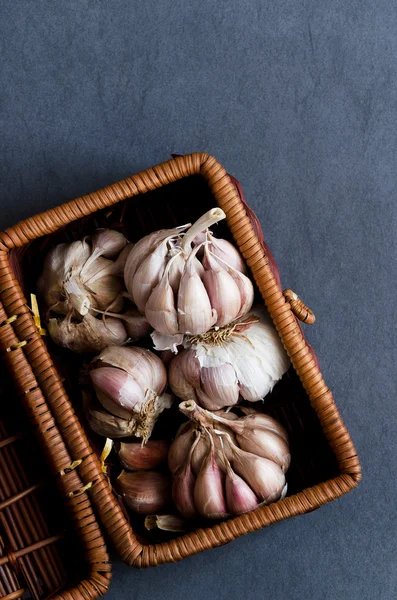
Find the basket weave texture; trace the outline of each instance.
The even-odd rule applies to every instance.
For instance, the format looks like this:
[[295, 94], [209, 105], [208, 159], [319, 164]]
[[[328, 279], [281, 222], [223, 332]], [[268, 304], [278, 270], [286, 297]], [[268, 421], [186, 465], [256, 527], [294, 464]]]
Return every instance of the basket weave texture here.
[[[119, 554], [130, 565], [146, 567], [180, 560], [201, 551], [225, 544], [242, 535], [281, 520], [311, 511], [351, 490], [361, 480], [360, 465], [353, 444], [319, 368], [318, 362], [299, 325], [298, 318], [309, 323], [314, 322], [314, 314], [289, 290], [283, 293], [274, 260], [265, 244], [258, 220], [246, 204], [240, 186], [214, 158], [202, 152], [175, 158], [102, 189], [30, 218], [0, 234], [0, 299], [5, 310], [0, 316], [1, 328], [0, 349], [31, 413], [46, 452], [58, 472], [65, 468], [67, 461], [82, 461], [72, 473], [78, 474], [79, 484], [70, 481], [70, 489], [86, 488], [97, 513]], [[296, 387], [296, 399], [302, 399], [302, 413], [298, 400], [294, 401], [296, 423], [303, 423], [306, 412], [318, 428], [322, 443], [334, 460], [335, 467], [311, 479], [302, 477], [302, 487], [283, 500], [207, 528], [198, 529], [170, 541], [154, 544], [146, 543], [134, 533], [101, 470], [100, 464], [74, 411], [42, 338], [36, 327], [10, 261], [10, 252], [44, 236], [51, 234], [77, 220], [128, 199], [136, 205], [149, 202], [150, 194], [157, 194], [189, 178], [199, 178], [206, 185], [211, 205], [218, 204], [227, 214], [227, 225], [252, 274], [291, 361], [295, 379], [288, 385]], [[51, 414], [59, 438], [55, 444], [45, 420]], [[294, 403], [293, 399], [284, 412], [288, 413]], [[6, 320], [14, 316], [18, 317], [9, 324]], [[82, 530], [91, 525], [82, 521]], [[309, 423], [306, 430], [310, 432], [313, 426]]]

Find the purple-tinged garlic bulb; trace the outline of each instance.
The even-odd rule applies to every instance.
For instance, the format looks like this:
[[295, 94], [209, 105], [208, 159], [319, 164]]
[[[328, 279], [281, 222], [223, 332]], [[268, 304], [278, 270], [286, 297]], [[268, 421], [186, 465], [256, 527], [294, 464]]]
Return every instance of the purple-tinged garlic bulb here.
[[148, 350], [136, 347], [121, 347], [113, 346], [106, 349], [92, 361], [89, 374], [99, 401], [108, 413], [128, 423], [130, 434], [140, 438], [145, 442], [149, 439], [158, 416], [165, 409], [171, 407], [172, 399], [170, 395], [164, 393], [167, 383], [167, 376], [165, 368], [161, 360]]
[[179, 430], [169, 452], [168, 463], [173, 476], [173, 485], [172, 492], [175, 505], [185, 519], [194, 519], [200, 516], [210, 519], [219, 519], [244, 513], [284, 497], [287, 489], [285, 475], [290, 463], [290, 454], [285, 430], [276, 420], [262, 413], [254, 411], [241, 417], [233, 413], [214, 414], [200, 407], [193, 401], [180, 403], [179, 409], [190, 419]]

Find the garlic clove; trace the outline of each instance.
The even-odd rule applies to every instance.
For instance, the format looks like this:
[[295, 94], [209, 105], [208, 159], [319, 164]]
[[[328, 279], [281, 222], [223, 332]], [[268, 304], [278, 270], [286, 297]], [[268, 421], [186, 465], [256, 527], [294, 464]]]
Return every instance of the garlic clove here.
[[168, 466], [172, 474], [173, 474], [184, 465], [189, 454], [190, 449], [195, 439], [195, 430], [189, 422], [182, 425], [182, 430], [177, 433], [177, 436], [170, 447], [168, 455]]
[[195, 505], [195, 499], [194, 495], [196, 480], [191, 468], [190, 462], [188, 459], [181, 468], [177, 470], [173, 477], [172, 492], [172, 498], [176, 508], [185, 519], [195, 519], [198, 515]]
[[182, 274], [185, 267], [186, 261], [181, 252], [177, 253], [170, 261], [170, 266], [168, 276], [170, 285], [175, 295], [176, 293], [177, 295]]
[[115, 259], [125, 247], [128, 243], [128, 241], [122, 233], [118, 231], [104, 228], [105, 229], [98, 229], [92, 237], [92, 253], [97, 256], [102, 256], [111, 259]]
[[204, 253], [204, 266], [205, 270], [203, 278], [203, 282], [212, 306], [217, 312], [217, 318], [216, 325], [221, 326], [226, 325], [236, 319], [241, 307], [241, 300], [240, 289], [233, 278], [211, 255], [206, 247]]
[[112, 262], [112, 274], [119, 277], [124, 278], [125, 265], [128, 259], [130, 253], [134, 247], [134, 244], [128, 243], [121, 251], [117, 258]]
[[228, 512], [233, 515], [237, 515], [245, 513], [255, 509], [259, 503], [257, 498], [252, 490], [246, 482], [231, 469], [229, 461], [227, 462], [225, 485], [225, 494]]
[[210, 245], [210, 249], [212, 253], [222, 260], [228, 265], [234, 269], [242, 273], [246, 272], [245, 264], [242, 257], [240, 253], [235, 246], [226, 240], [217, 238], [209, 231], [208, 238], [211, 244]]
[[179, 328], [180, 332], [187, 333], [194, 335], [203, 333], [207, 331], [216, 323], [217, 317], [216, 311], [213, 310], [205, 287], [199, 275], [196, 263], [198, 261], [192, 252], [187, 262], [181, 278], [178, 295], [178, 310]]
[[196, 390], [200, 388], [200, 374], [199, 363], [194, 354], [194, 351], [187, 351], [179, 354], [170, 362], [168, 373], [168, 378], [170, 386], [175, 395], [183, 400], [196, 399]]
[[98, 398], [103, 407], [111, 413], [122, 418], [127, 419], [131, 418], [132, 413], [139, 413], [145, 400], [145, 393], [141, 386], [129, 374], [122, 370], [110, 367], [101, 367], [103, 368], [93, 369], [89, 373]]
[[130, 472], [122, 471], [116, 481], [117, 488], [125, 503], [129, 509], [138, 514], [147, 515], [160, 512], [166, 508], [170, 500], [170, 483], [167, 477], [162, 474], [155, 471], [150, 471]]
[[216, 410], [228, 406], [233, 406], [238, 402], [239, 396], [239, 389], [237, 380], [234, 369], [230, 363], [226, 363], [222, 365], [213, 367], [204, 367], [200, 370], [201, 386], [203, 392], [212, 402], [212, 410]]
[[164, 531], [173, 532], [184, 532], [186, 529], [186, 524], [184, 520], [180, 517], [176, 515], [168, 514], [166, 515], [150, 515], [145, 518], [144, 524], [146, 529], [150, 531], [157, 528]]
[[150, 295], [145, 308], [145, 315], [148, 321], [156, 331], [166, 335], [173, 335], [178, 334], [179, 327], [178, 326], [177, 312], [175, 308], [174, 293], [169, 281], [169, 270], [173, 260], [172, 258], [167, 266], [163, 275], [158, 285], [153, 290]]
[[277, 464], [285, 472], [287, 471], [290, 465], [291, 458], [290, 454], [289, 447], [286, 441], [276, 434], [268, 430], [253, 429], [245, 434], [240, 435], [236, 435], [237, 442], [242, 450], [253, 453], [264, 458], [269, 459]]
[[129, 254], [125, 265], [124, 274], [127, 289], [131, 295], [134, 277], [140, 265], [157, 247], [165, 238], [169, 238], [173, 236], [178, 236], [184, 227], [180, 228], [168, 229], [156, 231], [140, 239]]
[[[138, 309], [144, 314], [145, 310], [146, 304], [154, 287], [158, 284], [163, 274], [166, 264], [166, 258], [168, 250], [166, 239], [152, 252], [145, 258], [137, 269], [132, 282], [132, 289], [127, 288], [132, 294], [132, 298]], [[126, 268], [127, 270], [128, 260], [127, 262]]]
[[99, 435], [113, 439], [130, 437], [133, 433], [130, 421], [115, 416], [106, 411], [100, 406], [97, 409], [90, 405], [85, 412], [85, 416], [89, 426], [93, 431]]
[[239, 311], [237, 315], [236, 314], [236, 319], [246, 315], [252, 307], [254, 299], [254, 287], [251, 280], [245, 275], [239, 271], [229, 265], [218, 257], [217, 260], [220, 265], [225, 269], [235, 282], [239, 290], [241, 303]]
[[118, 319], [108, 318], [104, 321], [87, 314], [81, 322], [74, 322], [67, 318], [61, 319], [51, 318], [48, 323], [48, 332], [53, 341], [59, 345], [78, 353], [96, 353], [111, 345], [116, 345], [123, 344], [127, 339], [126, 330], [123, 325]]
[[91, 293], [91, 300], [92, 306], [100, 310], [106, 311], [106, 309], [110, 309], [114, 312], [120, 311], [124, 305], [123, 293], [125, 290], [124, 284], [121, 278], [110, 275], [105, 275], [92, 281], [87, 286]]
[[118, 457], [122, 465], [127, 469], [132, 471], [143, 470], [149, 470], [154, 469], [167, 460], [169, 445], [166, 440], [148, 440], [145, 446], [138, 442], [130, 442], [132, 443], [121, 442], [118, 453]]
[[127, 309], [124, 313], [120, 314], [120, 318], [123, 322], [125, 328], [127, 332], [128, 336], [133, 342], [143, 338], [149, 336], [152, 330], [151, 326], [143, 315], [135, 308], [131, 307], [132, 308]]
[[159, 395], [164, 391], [167, 383], [167, 375], [166, 370], [160, 358], [155, 355], [147, 349], [136, 347], [120, 347], [115, 346], [104, 349], [100, 355], [93, 360], [93, 364], [112, 366], [125, 371], [132, 377], [141, 383], [141, 388], [153, 390]]
[[219, 519], [227, 517], [227, 511], [224, 494], [224, 475], [221, 469], [215, 459], [216, 458], [212, 447], [208, 454], [197, 477], [194, 489], [194, 498], [195, 506], [200, 515], [209, 519]]
[[282, 492], [285, 485], [285, 476], [281, 468], [272, 461], [241, 450], [233, 445], [233, 451], [232, 466], [234, 471], [243, 478], [261, 502], [269, 503], [280, 498]]
[[86, 286], [90, 287], [90, 284], [99, 279], [105, 275], [112, 275], [113, 268], [114, 262], [108, 259], [101, 257], [99, 257], [88, 266], [88, 267], [81, 270], [79, 277], [82, 282]]
[[209, 439], [207, 435], [201, 435], [199, 440], [195, 448], [193, 449], [191, 457], [191, 466], [193, 473], [197, 476], [202, 468], [204, 460], [205, 460], [209, 453], [211, 448]]

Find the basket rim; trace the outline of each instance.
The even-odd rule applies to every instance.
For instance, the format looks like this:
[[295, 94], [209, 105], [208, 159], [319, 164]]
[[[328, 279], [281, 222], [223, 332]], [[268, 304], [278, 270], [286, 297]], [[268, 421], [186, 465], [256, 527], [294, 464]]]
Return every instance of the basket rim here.
[[[58, 426], [74, 460], [84, 459], [77, 469], [84, 485], [94, 482], [88, 492], [104, 526], [121, 556], [128, 564], [143, 567], [176, 561], [200, 551], [224, 544], [242, 535], [283, 519], [310, 511], [348, 492], [356, 486], [361, 478], [360, 464], [352, 441], [300, 326], [283, 294], [280, 284], [272, 272], [264, 242], [256, 233], [243, 197], [221, 164], [213, 157], [205, 153], [195, 153], [176, 157], [104, 188], [28, 218], [0, 234], [0, 296], [8, 317], [17, 314], [22, 316], [6, 327], [13, 329], [17, 342], [28, 342], [16, 350], [31, 369], [34, 378], [54, 414]], [[269, 313], [312, 406], [318, 417], [323, 433], [337, 460], [340, 475], [277, 502], [219, 524], [185, 534], [169, 542], [145, 545], [139, 542], [109, 487], [98, 461], [74, 412], [43, 341], [36, 328], [19, 285], [13, 276], [8, 257], [10, 250], [55, 231], [60, 227], [118, 202], [144, 193], [193, 175], [202, 175], [218, 204], [226, 213], [226, 221], [236, 243], [250, 268]], [[36, 350], [35, 362], [29, 354], [29, 347], [34, 345]], [[3, 339], [0, 335], [0, 350], [5, 351]], [[43, 381], [43, 363], [48, 374]]]

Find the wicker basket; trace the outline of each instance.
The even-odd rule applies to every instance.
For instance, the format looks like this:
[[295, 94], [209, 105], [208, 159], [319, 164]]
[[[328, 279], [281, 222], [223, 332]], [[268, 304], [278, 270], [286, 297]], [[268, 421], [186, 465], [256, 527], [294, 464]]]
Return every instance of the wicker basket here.
[[[1, 396], [0, 409], [0, 598], [10, 600], [22, 597], [34, 600], [55, 599], [94, 599], [106, 592], [111, 576], [109, 559], [103, 537], [93, 514], [91, 503], [86, 493], [76, 495], [75, 490], [81, 490], [81, 484], [65, 449], [62, 440], [46, 404], [41, 401], [37, 392], [35, 408], [28, 406], [28, 412], [38, 412], [40, 416], [40, 439], [44, 439], [42, 432], [46, 431], [50, 434], [53, 447], [58, 447], [68, 468], [62, 470], [53, 478], [20, 403], [8, 401], [16, 393], [8, 375], [4, 370], [4, 365], [0, 365]], [[50, 465], [56, 473], [62, 463], [50, 460]], [[0, 317], [4, 323], [4, 313], [0, 305]], [[66, 496], [63, 507], [60, 492]], [[87, 526], [81, 529], [82, 520]]]
[[[34, 413], [38, 398], [51, 410], [71, 461], [81, 461], [76, 470], [84, 487], [91, 486], [88, 492], [106, 530], [120, 555], [128, 564], [143, 567], [179, 560], [203, 550], [224, 544], [242, 535], [283, 519], [311, 511], [351, 490], [360, 480], [360, 466], [353, 444], [337, 410], [331, 393], [325, 384], [314, 353], [306, 341], [297, 319], [313, 322], [314, 316], [290, 289], [283, 293], [275, 264], [264, 242], [259, 223], [244, 201], [240, 187], [214, 158], [201, 152], [173, 159], [93, 193], [28, 219], [5, 231], [0, 237], [0, 297], [6, 312], [4, 319], [18, 317], [5, 327], [1, 339], [1, 348], [20, 391]], [[41, 237], [50, 235], [53, 244], [68, 232], [72, 235], [77, 226], [91, 232], [115, 211], [119, 211], [119, 220], [128, 224], [127, 234], [132, 241], [155, 229], [191, 221], [217, 203], [227, 214], [227, 226], [247, 263], [291, 360], [292, 368], [277, 386], [269, 402], [269, 409], [289, 430], [293, 460], [289, 473], [289, 495], [283, 500], [252, 512], [209, 527], [200, 529], [160, 543], [151, 543], [133, 530], [101, 471], [100, 464], [91, 449], [84, 430], [74, 412], [51, 358], [30, 314], [22, 289], [28, 294], [33, 283], [22, 256], [34, 252]], [[37, 429], [42, 430], [44, 448], [53, 461], [57, 463], [56, 448], [42, 425], [40, 411], [35, 412]], [[227, 236], [226, 224], [221, 232]], [[65, 467], [65, 460], [57, 469]]]

